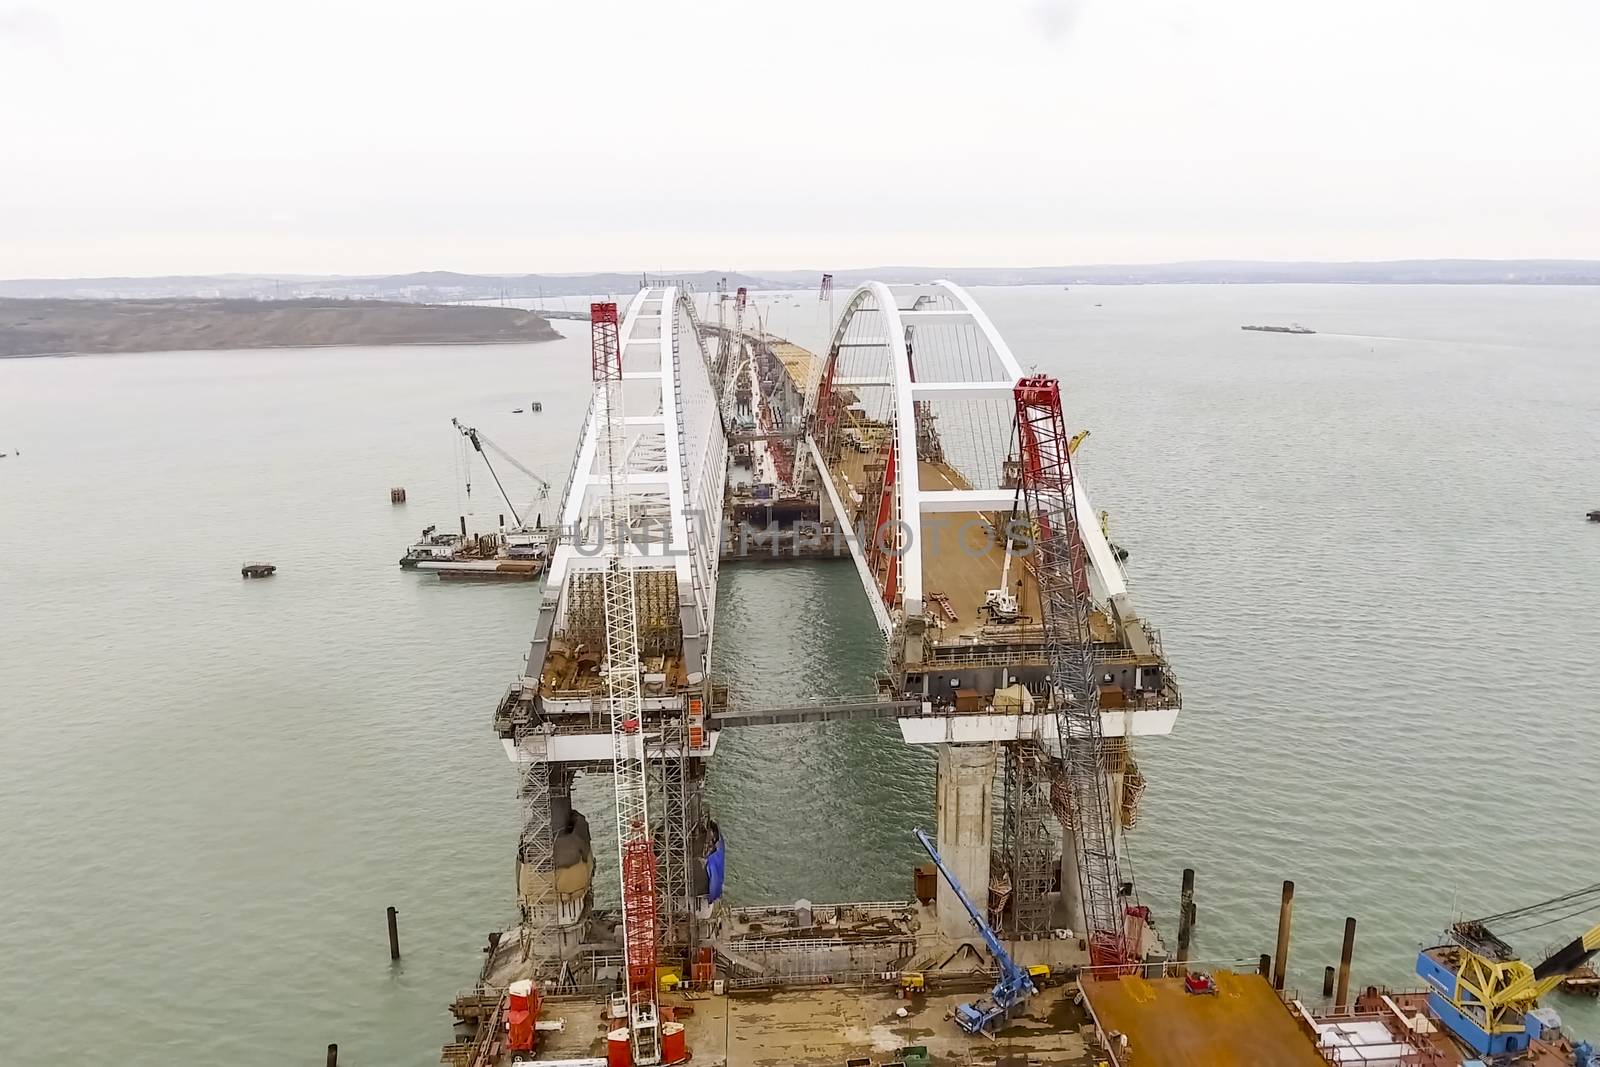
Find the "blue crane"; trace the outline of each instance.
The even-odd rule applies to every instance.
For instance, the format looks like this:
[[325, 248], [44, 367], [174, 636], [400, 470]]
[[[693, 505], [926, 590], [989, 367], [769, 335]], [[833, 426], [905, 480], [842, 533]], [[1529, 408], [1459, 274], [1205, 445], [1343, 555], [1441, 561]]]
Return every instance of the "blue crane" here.
[[961, 902], [997, 964], [1000, 974], [987, 1000], [957, 1005], [955, 1020], [964, 1032], [974, 1035], [987, 1032], [995, 1022], [1009, 1017], [1010, 1013], [1037, 991], [1030, 974], [1013, 960], [1000, 940], [969, 898], [954, 874], [948, 869], [930, 837], [921, 829], [914, 829], [915, 835], [934, 863], [942, 876]]

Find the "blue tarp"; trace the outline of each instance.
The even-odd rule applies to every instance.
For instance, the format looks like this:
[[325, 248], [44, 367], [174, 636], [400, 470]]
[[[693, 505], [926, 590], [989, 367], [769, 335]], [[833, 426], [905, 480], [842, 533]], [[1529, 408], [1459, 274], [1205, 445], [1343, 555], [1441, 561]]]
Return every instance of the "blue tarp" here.
[[706, 861], [706, 866], [708, 877], [708, 901], [715, 902], [722, 896], [726, 854], [726, 845], [725, 840], [719, 838], [718, 842]]

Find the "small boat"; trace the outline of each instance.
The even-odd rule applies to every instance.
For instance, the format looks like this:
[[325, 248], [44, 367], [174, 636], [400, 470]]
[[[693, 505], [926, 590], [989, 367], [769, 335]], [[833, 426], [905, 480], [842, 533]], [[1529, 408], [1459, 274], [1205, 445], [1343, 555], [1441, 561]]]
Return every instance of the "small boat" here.
[[542, 411], [542, 403], [538, 401], [531, 402], [529, 410], [533, 413], [537, 413]]
[[517, 413], [519, 414], [524, 412], [523, 408], [512, 409], [512, 413]]
[[247, 562], [241, 566], [241, 575], [245, 578], [264, 578], [273, 575], [276, 570], [275, 564], [264, 562]]
[[1241, 329], [1247, 331], [1281, 333], [1303, 335], [1314, 334], [1316, 331], [1298, 324], [1292, 324], [1288, 326], [1268, 325], [1242, 325]]
[[1589, 522], [1600, 523], [1600, 509], [1596, 509], [1588, 512], [1586, 517]]

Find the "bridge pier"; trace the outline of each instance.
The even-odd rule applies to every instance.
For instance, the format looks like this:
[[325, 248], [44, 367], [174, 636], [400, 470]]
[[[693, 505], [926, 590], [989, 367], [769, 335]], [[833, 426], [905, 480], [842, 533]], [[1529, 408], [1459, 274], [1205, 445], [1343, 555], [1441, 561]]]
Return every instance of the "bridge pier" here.
[[[941, 855], [977, 908], [987, 911], [993, 834], [994, 786], [997, 766], [998, 744], [940, 744], [937, 764], [936, 841]], [[975, 931], [957, 895], [941, 879], [937, 887], [936, 910], [940, 930], [949, 938], [962, 940], [975, 936]]]

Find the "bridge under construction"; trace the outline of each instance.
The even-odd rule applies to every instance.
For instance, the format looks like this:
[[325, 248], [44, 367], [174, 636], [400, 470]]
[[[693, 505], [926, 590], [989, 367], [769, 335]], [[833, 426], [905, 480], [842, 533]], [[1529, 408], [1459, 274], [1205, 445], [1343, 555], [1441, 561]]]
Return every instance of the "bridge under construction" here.
[[[811, 1017], [826, 986], [854, 982], [881, 998], [936, 997], [983, 974], [983, 947], [953, 884], [908, 872], [905, 900], [731, 905], [720, 897], [723, 869], [736, 862], [703, 789], [722, 731], [791, 722], [894, 717], [905, 743], [937, 748], [934, 835], [939, 855], [1014, 957], [1028, 966], [1122, 974], [1165, 952], [1119, 856], [1143, 787], [1130, 739], [1171, 733], [1182, 700], [1156, 630], [1135, 611], [1120, 556], [1073, 465], [1082, 434], [1070, 433], [1060, 383], [1027, 373], [980, 306], [959, 285], [862, 285], [842, 303], [826, 352], [812, 353], [760, 328], [744, 291], [714, 294], [702, 309], [691, 292], [672, 283], [644, 288], [624, 308], [599, 303], [591, 310], [593, 395], [564, 499], [527, 661], [494, 710], [494, 729], [521, 775], [522, 827], [515, 860], [519, 923], [492, 941], [477, 990], [456, 1002], [462, 1037], [446, 1049], [445, 1062], [492, 1063], [497, 1055], [582, 1060], [595, 1035], [536, 1025], [561, 1003], [606, 1002], [606, 1055], [642, 1065], [678, 1062], [685, 1040], [712, 1063], [841, 1062], [849, 1056], [790, 1059], [770, 1033], [760, 1054], [690, 1022], [682, 996], [758, 990], [798, 995], [790, 1031]], [[718, 684], [714, 638], [717, 582], [732, 522], [770, 521], [795, 555], [820, 540], [851, 560], [888, 651], [877, 692], [828, 706], [756, 707]], [[612, 779], [616, 810], [579, 812], [572, 784], [583, 773]], [[1040, 1036], [1036, 1046], [1063, 1064], [1089, 1054], [1076, 1034]], [[1019, 1014], [1070, 1014], [1068, 1001], [1044, 991]], [[595, 879], [615, 879], [621, 908], [596, 907]], [[594, 817], [616, 827], [615, 841], [589, 827]]]

